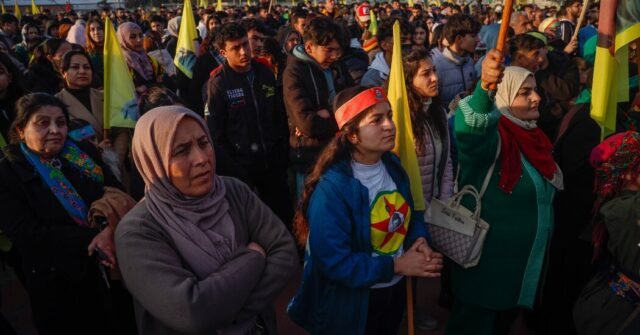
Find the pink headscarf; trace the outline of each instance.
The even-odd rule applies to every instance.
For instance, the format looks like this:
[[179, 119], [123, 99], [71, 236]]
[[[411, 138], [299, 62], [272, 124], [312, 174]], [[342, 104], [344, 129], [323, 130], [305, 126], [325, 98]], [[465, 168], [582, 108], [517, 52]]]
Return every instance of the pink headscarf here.
[[225, 197], [226, 193], [224, 183], [218, 176], [214, 176], [214, 185], [211, 193], [199, 198], [186, 197], [171, 183], [169, 173], [170, 158], [176, 131], [181, 120], [191, 118], [199, 123], [209, 138], [209, 143], [212, 144], [208, 129], [202, 118], [187, 108], [176, 106], [157, 107], [144, 114], [137, 122], [132, 143], [132, 153], [135, 164], [145, 183], [145, 204], [152, 216], [171, 237], [180, 255], [199, 279], [206, 278], [232, 257], [235, 247], [235, 228], [229, 213], [229, 206]]
[[131, 41], [129, 37], [131, 32], [135, 29], [138, 29], [142, 33], [142, 29], [137, 24], [130, 22], [121, 23], [117, 28], [117, 36], [119, 43], [128, 65], [141, 76], [146, 80], [152, 80], [154, 76], [153, 68], [147, 56], [144, 51], [138, 51], [133, 49]]

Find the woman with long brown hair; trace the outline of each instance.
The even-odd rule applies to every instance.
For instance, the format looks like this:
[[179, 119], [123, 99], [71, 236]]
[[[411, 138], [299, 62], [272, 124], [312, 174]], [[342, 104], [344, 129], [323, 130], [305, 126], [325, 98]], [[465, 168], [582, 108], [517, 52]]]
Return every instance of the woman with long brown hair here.
[[96, 86], [101, 87], [102, 85], [104, 73], [103, 57], [104, 41], [104, 27], [102, 22], [99, 19], [95, 18], [90, 20], [85, 31], [86, 39], [86, 44], [85, 49], [90, 57], [90, 60], [94, 71], [93, 82], [99, 84]]
[[[436, 71], [427, 49], [421, 48], [410, 52], [403, 60], [404, 70], [413, 131], [421, 179], [423, 196], [428, 207], [433, 197], [445, 201], [452, 197], [455, 180], [453, 169], [452, 158], [450, 154], [451, 138], [448, 127], [446, 110], [441, 106], [438, 96], [438, 79]], [[438, 321], [426, 312], [416, 313], [416, 326], [422, 330], [432, 330], [438, 328]], [[430, 219], [425, 210], [424, 215], [424, 222], [429, 223]], [[445, 288], [446, 283], [442, 283]]]
[[389, 151], [395, 146], [395, 128], [389, 103], [380, 87], [368, 88], [357, 86], [342, 91], [336, 97], [334, 106], [339, 132], [321, 153], [312, 171], [308, 176], [294, 222], [295, 233], [299, 243], [306, 246], [304, 275], [301, 288], [289, 305], [288, 313], [292, 319], [311, 334], [397, 334], [405, 308], [405, 276], [438, 277], [441, 268], [442, 256], [432, 251], [426, 241], [427, 232], [420, 216], [414, 213], [408, 178], [397, 157]]

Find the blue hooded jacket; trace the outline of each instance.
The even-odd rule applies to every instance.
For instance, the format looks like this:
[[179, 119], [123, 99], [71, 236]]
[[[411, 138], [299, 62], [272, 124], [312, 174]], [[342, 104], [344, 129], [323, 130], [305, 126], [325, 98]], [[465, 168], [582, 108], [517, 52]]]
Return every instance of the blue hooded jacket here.
[[[320, 179], [311, 197], [307, 213], [309, 224], [309, 233], [305, 255], [305, 264], [301, 287], [290, 303], [287, 311], [291, 319], [311, 334], [364, 334], [368, 309], [370, 287], [377, 283], [390, 281], [394, 275], [393, 256], [372, 256], [370, 205], [368, 191], [354, 176], [350, 164], [346, 159], [333, 164]], [[409, 180], [397, 156], [388, 152], [383, 155], [382, 160], [398, 191], [410, 203], [411, 215], [408, 232], [403, 243], [406, 251], [418, 237], [428, 238], [422, 213], [413, 211], [413, 202], [410, 192]]]

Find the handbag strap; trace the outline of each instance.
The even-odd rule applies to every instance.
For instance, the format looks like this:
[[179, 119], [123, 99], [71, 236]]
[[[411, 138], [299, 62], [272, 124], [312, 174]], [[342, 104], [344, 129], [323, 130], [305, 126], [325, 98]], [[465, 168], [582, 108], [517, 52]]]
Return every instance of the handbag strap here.
[[484, 179], [483, 184], [479, 193], [479, 198], [482, 198], [487, 188], [491, 178], [498, 158], [500, 154], [501, 148], [501, 139], [499, 135], [498, 138], [498, 143], [496, 153], [494, 160], [489, 169], [487, 172], [487, 174]]

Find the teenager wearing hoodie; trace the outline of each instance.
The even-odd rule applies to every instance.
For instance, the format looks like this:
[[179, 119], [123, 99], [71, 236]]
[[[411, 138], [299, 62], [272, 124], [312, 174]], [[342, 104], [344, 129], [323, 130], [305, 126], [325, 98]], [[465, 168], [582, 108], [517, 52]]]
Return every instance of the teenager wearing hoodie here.
[[310, 22], [305, 31], [304, 38], [305, 44], [294, 47], [292, 55], [288, 57], [287, 66], [283, 74], [283, 91], [288, 93], [284, 96], [285, 107], [289, 118], [290, 130], [290, 143], [291, 149], [290, 156], [292, 167], [296, 174], [296, 189], [300, 190], [307, 172], [314, 163], [318, 154], [335, 135], [338, 129], [331, 106], [332, 101], [336, 94], [342, 87], [337, 86], [330, 66], [341, 57], [342, 51], [340, 41], [344, 39], [342, 29], [328, 17], [317, 17]]
[[[393, 42], [393, 24], [395, 23], [395, 19], [389, 19], [380, 24], [378, 30], [377, 39], [380, 50], [374, 57], [368, 70], [362, 78], [361, 85], [366, 86], [383, 86], [389, 76], [390, 66], [392, 58]], [[405, 21], [401, 21], [402, 41], [407, 41], [408, 50], [411, 48], [411, 37], [413, 33], [413, 27]]]

